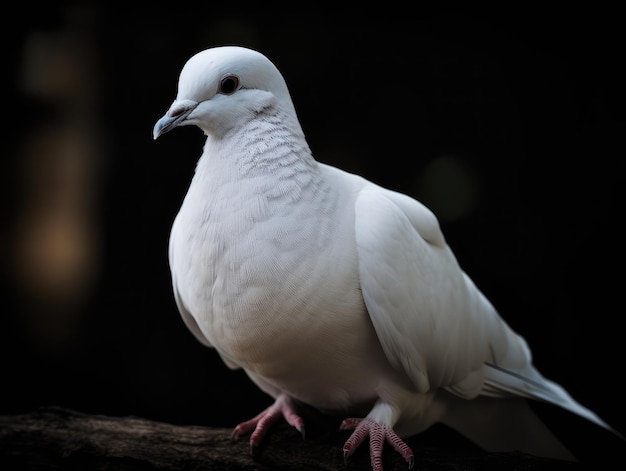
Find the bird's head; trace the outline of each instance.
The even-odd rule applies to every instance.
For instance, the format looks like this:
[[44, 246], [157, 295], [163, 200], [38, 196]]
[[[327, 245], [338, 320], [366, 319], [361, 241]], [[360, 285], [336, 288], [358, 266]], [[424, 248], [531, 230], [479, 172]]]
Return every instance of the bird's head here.
[[178, 126], [187, 125], [196, 125], [207, 134], [221, 136], [234, 127], [240, 126], [269, 107], [281, 107], [295, 118], [295, 113], [285, 81], [276, 67], [262, 54], [251, 49], [237, 46], [223, 46], [204, 50], [191, 57], [184, 66], [179, 77], [177, 97], [165, 115], [156, 122], [153, 132], [154, 139]]

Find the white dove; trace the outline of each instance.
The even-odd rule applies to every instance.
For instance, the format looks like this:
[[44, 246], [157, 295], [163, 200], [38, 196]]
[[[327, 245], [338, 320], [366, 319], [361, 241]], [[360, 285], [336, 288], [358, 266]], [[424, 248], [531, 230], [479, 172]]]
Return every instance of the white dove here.
[[181, 125], [197, 125], [206, 135], [206, 142], [185, 198], [171, 230], [169, 257], [175, 299], [185, 324], [202, 344], [215, 348], [229, 368], [243, 368], [254, 383], [276, 400], [269, 408], [234, 429], [233, 438], [251, 432], [250, 446], [258, 445], [271, 425], [281, 417], [301, 432], [305, 424], [297, 409], [298, 402], [346, 418], [340, 427], [353, 431], [343, 447], [346, 460], [368, 436], [373, 470], [382, 471], [382, 451], [386, 441], [413, 466], [414, 455], [401, 438], [421, 432], [436, 422], [445, 423], [488, 451], [520, 450], [537, 455], [575, 459], [524, 402], [527, 397], [555, 404], [617, 433], [593, 412], [576, 402], [561, 386], [544, 378], [533, 366], [528, 345], [506, 323], [462, 269], [445, 240], [435, 215], [420, 202], [313, 159], [303, 133], [286, 84], [279, 70], [261, 53], [244, 47], [228, 46], [207, 49], [191, 57], [181, 71], [176, 99], [154, 128], [154, 139]]

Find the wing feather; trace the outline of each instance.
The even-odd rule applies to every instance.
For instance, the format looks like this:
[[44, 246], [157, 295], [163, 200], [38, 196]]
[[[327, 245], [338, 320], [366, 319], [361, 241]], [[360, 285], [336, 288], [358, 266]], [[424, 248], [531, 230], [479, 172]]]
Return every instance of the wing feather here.
[[444, 387], [463, 397], [476, 397], [483, 388], [484, 362], [524, 367], [529, 361], [529, 354], [522, 339], [512, 332], [500, 318], [493, 307], [462, 270], [444, 238], [436, 218], [431, 211], [419, 202], [407, 196], [387, 190], [372, 184], [364, 187], [358, 194], [355, 204], [355, 226], [360, 278], [363, 296], [375, 329], [386, 355], [393, 366], [405, 372], [418, 390], [425, 391], [431, 388]]
[[521, 397], [549, 402], [564, 408], [620, 435], [593, 412], [577, 402], [559, 385], [543, 377], [532, 365], [531, 354], [525, 340], [510, 328], [459, 265], [444, 239], [435, 216], [423, 205], [407, 196], [372, 185], [363, 188], [357, 197], [355, 224], [360, 281], [364, 300], [379, 339], [392, 366], [405, 372], [419, 391], [441, 387], [463, 398], [471, 398], [481, 395], [495, 397]]

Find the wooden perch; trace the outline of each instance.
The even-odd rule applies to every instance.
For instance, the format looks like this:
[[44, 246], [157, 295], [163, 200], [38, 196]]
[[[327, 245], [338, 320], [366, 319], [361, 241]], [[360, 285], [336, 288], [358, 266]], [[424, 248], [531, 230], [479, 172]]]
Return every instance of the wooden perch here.
[[[0, 416], [0, 470], [120, 470], [125, 471], [146, 470], [322, 470], [335, 471], [370, 470], [368, 447], [365, 443], [345, 465], [343, 461], [342, 446], [349, 433], [338, 430], [338, 423], [315, 415], [307, 421], [307, 435], [305, 441], [296, 430], [281, 422], [275, 425], [261, 447], [251, 456], [247, 438], [231, 442], [229, 429], [173, 425], [135, 417], [112, 417], [85, 414], [63, 408], [43, 408], [29, 414]], [[512, 453], [503, 454], [485, 453], [472, 447], [461, 449], [428, 444], [420, 435], [406, 440], [415, 453], [415, 469], [422, 470], [576, 470], [580, 467], [573, 463], [541, 459], [524, 454]], [[391, 449], [387, 449], [384, 458], [385, 471], [407, 470], [407, 463]]]

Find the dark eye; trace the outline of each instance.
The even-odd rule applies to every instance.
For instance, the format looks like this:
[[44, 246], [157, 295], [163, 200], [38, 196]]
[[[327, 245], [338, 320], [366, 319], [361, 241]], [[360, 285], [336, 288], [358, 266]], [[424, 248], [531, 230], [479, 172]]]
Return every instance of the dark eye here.
[[226, 75], [220, 80], [218, 92], [227, 95], [234, 93], [238, 89], [239, 85], [239, 77], [235, 75]]

